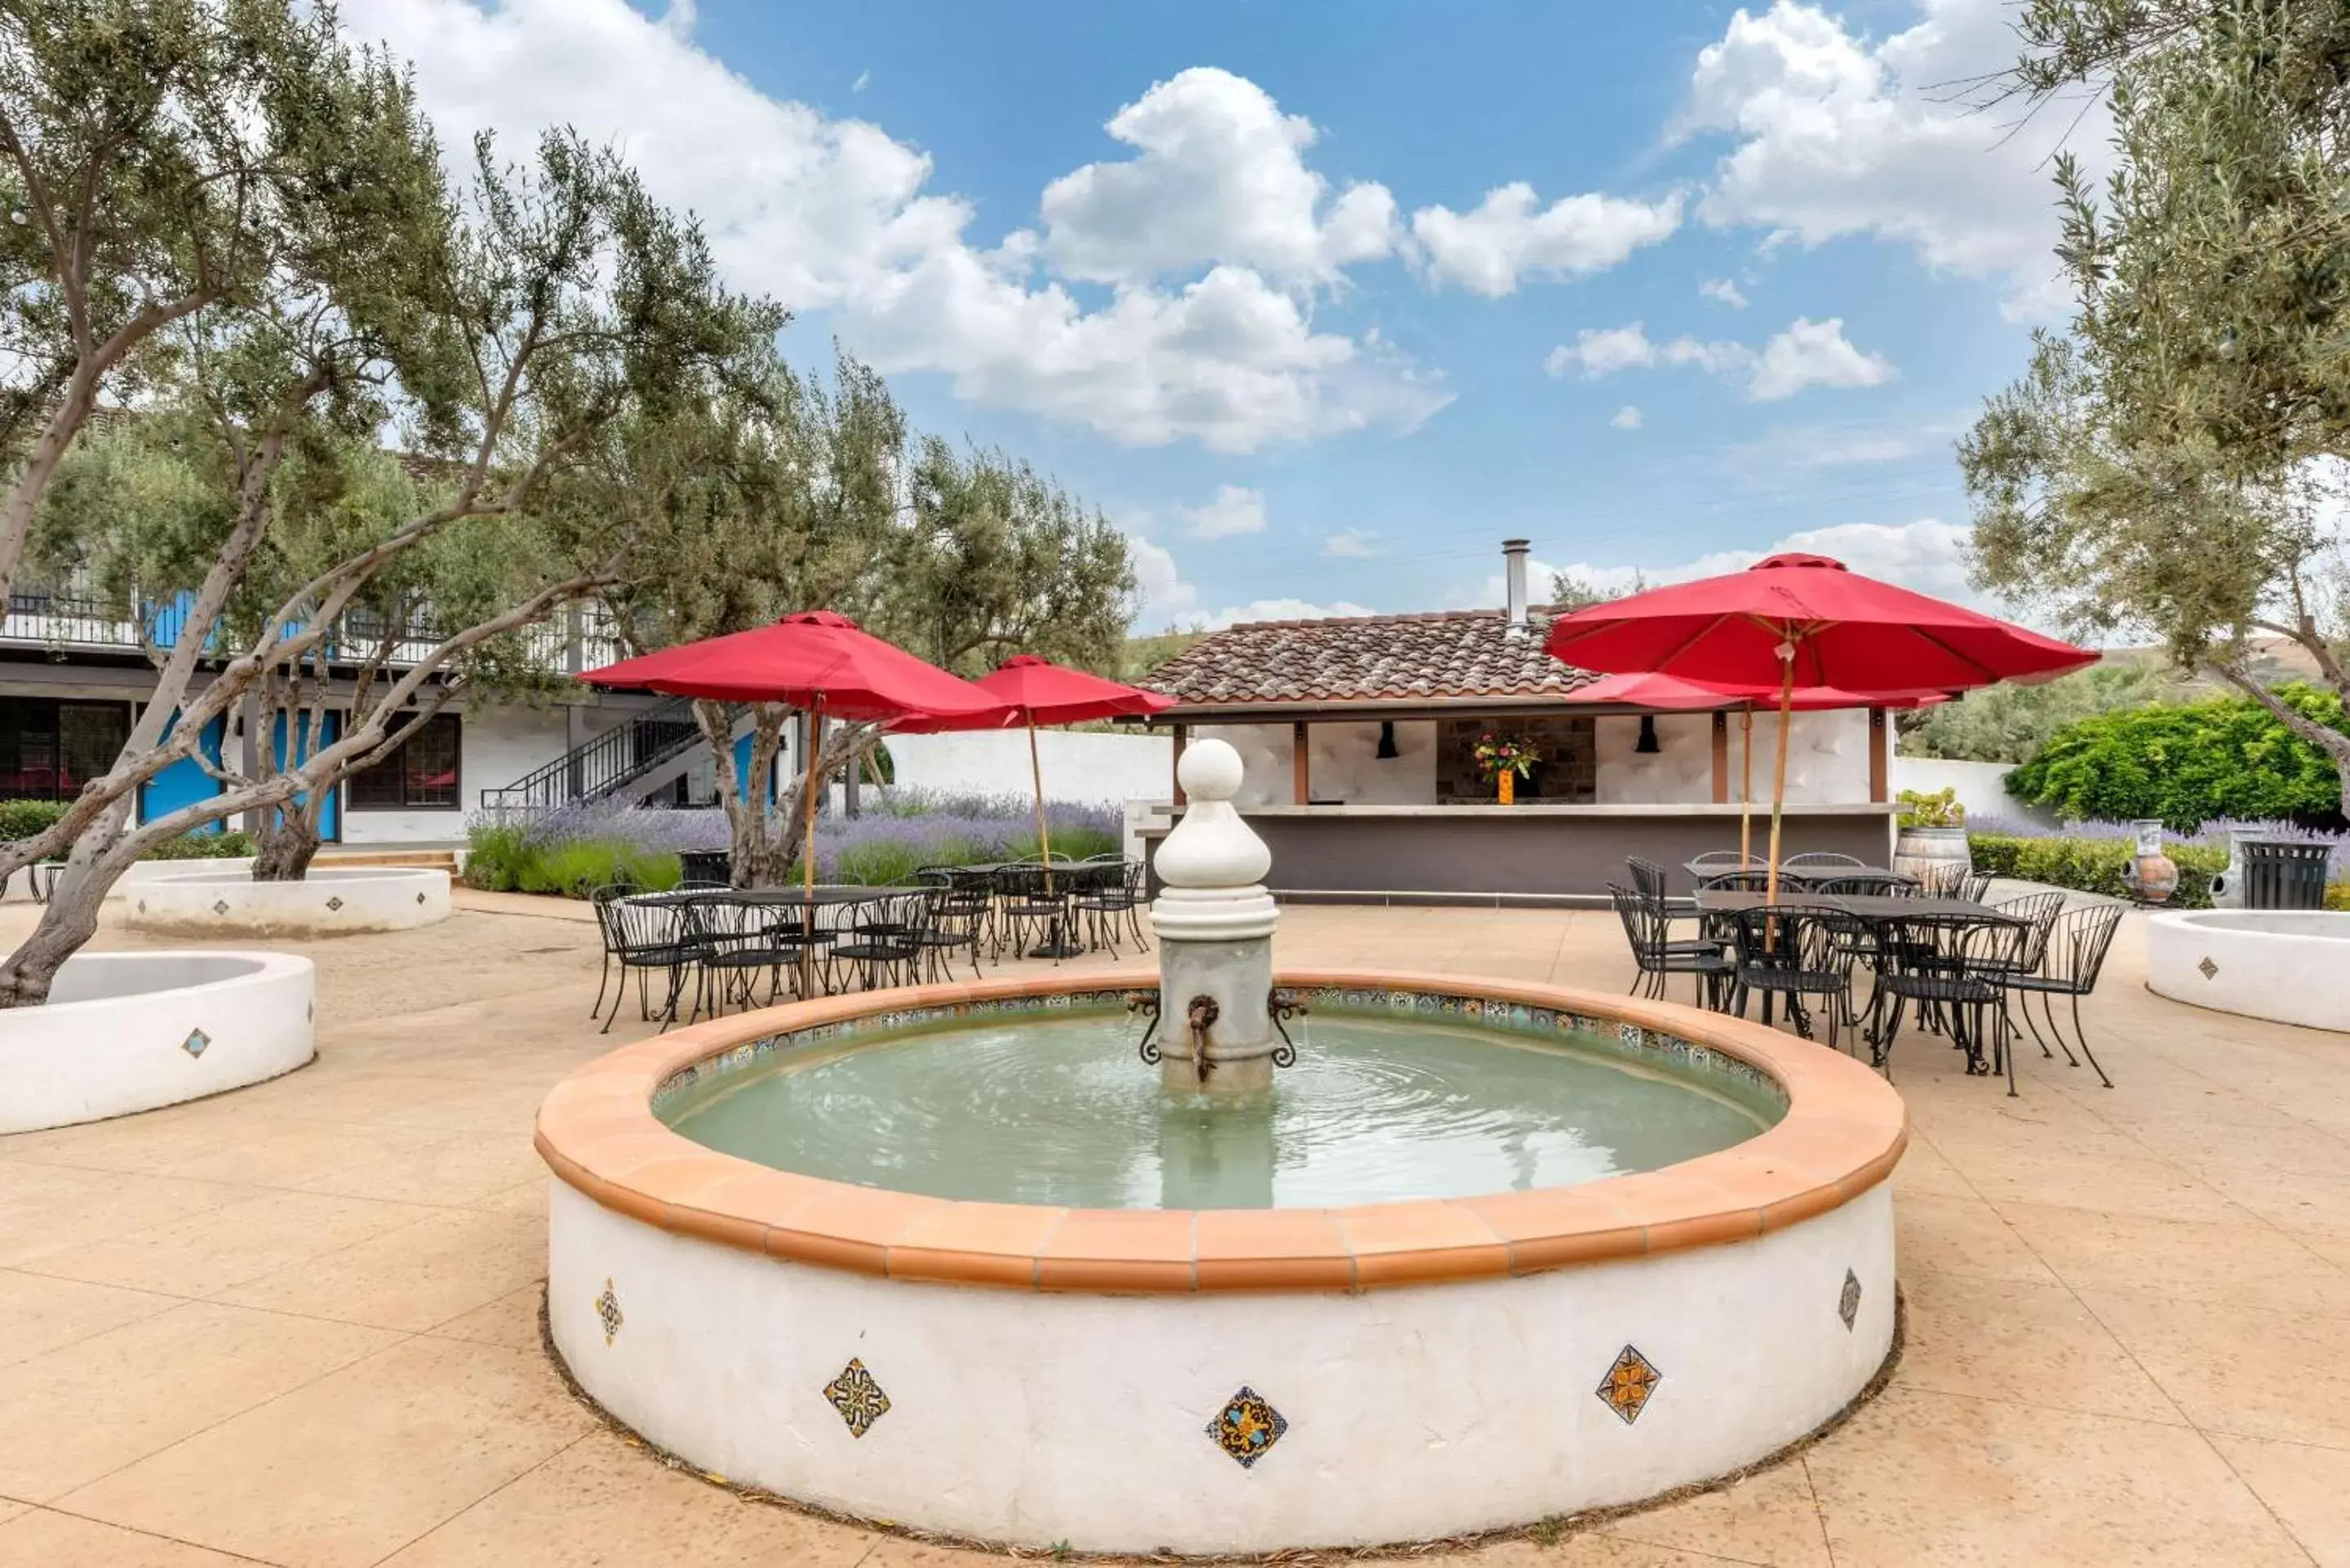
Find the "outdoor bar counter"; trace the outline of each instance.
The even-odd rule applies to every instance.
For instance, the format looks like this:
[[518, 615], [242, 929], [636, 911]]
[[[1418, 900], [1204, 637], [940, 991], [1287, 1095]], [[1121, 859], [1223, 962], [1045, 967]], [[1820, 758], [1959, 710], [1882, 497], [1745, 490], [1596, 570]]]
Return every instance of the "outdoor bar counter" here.
[[[1625, 858], [1638, 856], [1666, 867], [1675, 890], [1686, 890], [1683, 864], [1701, 853], [1738, 849], [1741, 808], [1735, 805], [1340, 805], [1244, 806], [1241, 813], [1273, 852], [1272, 892], [1294, 901], [1488, 903], [1501, 905], [1604, 905], [1608, 883], [1628, 883]], [[1784, 808], [1782, 853], [1839, 852], [1877, 867], [1890, 863], [1896, 807], [1886, 802], [1792, 804]], [[1752, 817], [1753, 850], [1762, 855], [1768, 842], [1769, 807], [1757, 805]], [[1153, 825], [1140, 834], [1152, 851], [1168, 828]]]

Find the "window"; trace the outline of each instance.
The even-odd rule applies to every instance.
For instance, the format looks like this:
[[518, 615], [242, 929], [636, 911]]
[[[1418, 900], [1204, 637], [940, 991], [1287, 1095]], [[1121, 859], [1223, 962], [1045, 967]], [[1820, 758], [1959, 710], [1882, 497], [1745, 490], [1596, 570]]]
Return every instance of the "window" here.
[[458, 809], [461, 805], [461, 730], [458, 716], [443, 713], [407, 726], [398, 747], [376, 765], [348, 776], [347, 802], [352, 809]]
[[35, 698], [0, 698], [0, 798], [63, 800], [74, 797], [87, 782], [111, 768], [129, 735], [132, 713], [128, 702], [82, 702]]

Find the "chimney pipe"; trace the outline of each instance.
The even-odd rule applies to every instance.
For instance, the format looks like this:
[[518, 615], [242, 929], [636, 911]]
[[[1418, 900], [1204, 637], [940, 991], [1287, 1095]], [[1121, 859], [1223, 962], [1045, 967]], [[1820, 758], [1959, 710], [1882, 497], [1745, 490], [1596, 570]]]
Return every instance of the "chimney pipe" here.
[[1527, 624], [1528, 606], [1527, 564], [1530, 542], [1523, 537], [1504, 540], [1503, 545], [1505, 567], [1507, 624], [1512, 635], [1521, 634]]

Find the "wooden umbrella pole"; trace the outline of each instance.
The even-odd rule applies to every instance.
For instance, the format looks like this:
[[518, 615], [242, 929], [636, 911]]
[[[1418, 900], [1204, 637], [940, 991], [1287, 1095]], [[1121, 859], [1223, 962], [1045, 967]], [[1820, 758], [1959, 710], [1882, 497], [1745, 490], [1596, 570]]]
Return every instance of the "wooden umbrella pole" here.
[[816, 851], [815, 845], [816, 792], [819, 786], [819, 763], [822, 741], [821, 691], [814, 693], [806, 720], [807, 761], [805, 772], [803, 812], [804, 821], [804, 878], [803, 943], [800, 957], [800, 989], [803, 999], [809, 995], [812, 974], [813, 925]]
[[1773, 808], [1769, 838], [1769, 861], [1766, 888], [1766, 902], [1776, 904], [1781, 853], [1782, 822], [1794, 681], [1794, 649], [1792, 641], [1785, 645], [1774, 763]]
[[1753, 709], [1751, 701], [1743, 705], [1742, 715], [1741, 858], [1742, 870], [1751, 862], [1752, 776], [1752, 750]]
[[1040, 856], [1044, 867], [1044, 885], [1045, 896], [1049, 898], [1053, 894], [1052, 867], [1045, 798], [1043, 794], [1036, 729], [1033, 710], [1026, 712], [1028, 738], [1032, 766], [1032, 778], [1040, 844]]

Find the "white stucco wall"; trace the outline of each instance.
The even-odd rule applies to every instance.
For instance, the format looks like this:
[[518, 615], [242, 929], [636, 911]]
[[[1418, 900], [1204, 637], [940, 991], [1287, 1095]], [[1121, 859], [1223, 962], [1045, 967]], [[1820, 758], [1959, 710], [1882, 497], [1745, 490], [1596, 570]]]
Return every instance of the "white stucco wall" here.
[[1659, 750], [1652, 755], [1637, 753], [1641, 723], [1637, 716], [1601, 716], [1596, 722], [1597, 772], [1596, 797], [1598, 804], [1705, 804], [1712, 802], [1711, 715], [1700, 713], [1658, 715], [1655, 723]]
[[[1037, 732], [1037, 763], [1048, 799], [1081, 804], [1113, 805], [1130, 799], [1166, 799], [1172, 791], [1172, 742], [1170, 733], [1138, 731], [1066, 731], [1045, 729]], [[1026, 730], [888, 736], [897, 785], [941, 793], [1030, 795], [1034, 785]]]
[[212, 940], [328, 936], [410, 929], [443, 920], [452, 913], [451, 879], [447, 872], [430, 868], [312, 867], [301, 882], [255, 882], [247, 870], [216, 871], [198, 863], [183, 863], [183, 873], [145, 882], [126, 893], [129, 925], [141, 930], [201, 930]]
[[312, 1058], [315, 971], [308, 958], [265, 952], [142, 951], [77, 954], [63, 964], [47, 1005], [0, 1012], [0, 1134], [75, 1124], [154, 1108], [255, 1083], [291, 1071]]
[[2285, 911], [2200, 910], [2157, 913], [2146, 924], [2147, 987], [2158, 994], [2210, 1009], [2323, 1030], [2350, 1033], [2350, 913], [2313, 910]]
[[2015, 764], [1901, 756], [1896, 753], [1889, 764], [1890, 789], [1897, 794], [1906, 790], [1931, 793], [1952, 787], [1970, 817], [1993, 816], [2031, 823], [2054, 831], [2058, 826], [2054, 815], [2008, 795], [2003, 782]]
[[[602, 1208], [556, 1179], [550, 1196], [549, 1312], [554, 1342], [586, 1390], [619, 1419], [700, 1468], [840, 1511], [982, 1539], [1107, 1552], [1244, 1552], [1446, 1537], [1638, 1499], [1747, 1466], [1824, 1422], [1863, 1388], [1886, 1355], [1895, 1320], [1891, 1186], [1759, 1240], [1512, 1278], [1358, 1293], [1115, 1295], [954, 1287], [831, 1271], [677, 1235]], [[1242, 1469], [1203, 1430], [1243, 1385], [1281, 1411], [1288, 1428], [1252, 1468]], [[1627, 1425], [1594, 1393], [1627, 1344], [1662, 1373], [1649, 1404]], [[856, 1356], [890, 1403], [862, 1438], [853, 1436], [823, 1391]], [[1847, 1269], [1862, 1286], [1852, 1327], [1837, 1313]], [[608, 1337], [595, 1303], [609, 1283], [620, 1319]]]
[[[1854, 803], [1868, 801], [1868, 722], [1866, 709], [1794, 713], [1789, 733], [1786, 800], [1792, 803]], [[1761, 803], [1771, 799], [1778, 723], [1776, 712], [1757, 711], [1752, 722], [1752, 798]], [[1730, 799], [1737, 802], [1742, 780], [1742, 715], [1729, 714]]]
[[[1314, 800], [1370, 805], [1433, 805], [1436, 800], [1436, 725], [1430, 721], [1405, 721], [1395, 723], [1398, 757], [1382, 760], [1376, 755], [1381, 726], [1377, 722], [1317, 723], [1308, 727], [1309, 788]], [[1243, 761], [1243, 784], [1234, 802], [1241, 806], [1289, 805], [1294, 803], [1294, 733], [1288, 724], [1199, 725], [1191, 732], [1194, 739], [1220, 738], [1233, 745]]]

